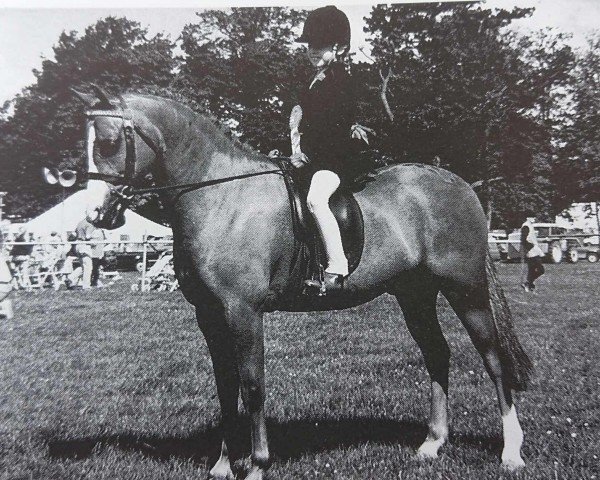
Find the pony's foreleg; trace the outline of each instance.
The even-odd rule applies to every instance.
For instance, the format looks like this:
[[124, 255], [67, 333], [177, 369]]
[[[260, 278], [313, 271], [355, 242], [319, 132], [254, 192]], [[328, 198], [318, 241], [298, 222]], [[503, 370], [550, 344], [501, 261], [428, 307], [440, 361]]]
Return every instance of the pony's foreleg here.
[[448, 438], [448, 424], [447, 401], [450, 350], [442, 332], [437, 318], [436, 307], [437, 290], [423, 284], [423, 288], [416, 288], [412, 291], [407, 291], [397, 296], [399, 302], [403, 311], [406, 323], [411, 334], [417, 343], [423, 355], [426, 367], [431, 378], [431, 397], [429, 429], [426, 439], [418, 450], [418, 456], [422, 458], [437, 458], [438, 451]]
[[523, 441], [523, 433], [518, 419], [511, 389], [506, 385], [509, 372], [505, 371], [508, 365], [503, 365], [501, 361], [499, 341], [491, 310], [484, 291], [462, 291], [456, 289], [443, 292], [459, 318], [467, 330], [476, 348], [482, 357], [486, 369], [496, 388], [500, 411], [502, 417], [504, 446], [502, 454], [502, 464], [511, 471], [525, 465], [521, 455], [521, 448]]
[[264, 360], [264, 338], [262, 313], [241, 301], [229, 302], [226, 314], [227, 320], [234, 335], [233, 337], [238, 363], [241, 386], [242, 401], [251, 421], [251, 469], [245, 480], [262, 480], [264, 472], [268, 469], [270, 462], [264, 407], [265, 395]]
[[221, 431], [223, 438], [220, 457], [209, 473], [209, 478], [216, 480], [233, 480], [234, 476], [232, 471], [228, 446], [232, 445], [235, 441], [234, 437], [238, 423], [239, 375], [232, 341], [232, 334], [226, 323], [223, 308], [216, 307], [197, 307], [196, 312], [198, 323], [205, 337], [211, 355], [221, 410]]

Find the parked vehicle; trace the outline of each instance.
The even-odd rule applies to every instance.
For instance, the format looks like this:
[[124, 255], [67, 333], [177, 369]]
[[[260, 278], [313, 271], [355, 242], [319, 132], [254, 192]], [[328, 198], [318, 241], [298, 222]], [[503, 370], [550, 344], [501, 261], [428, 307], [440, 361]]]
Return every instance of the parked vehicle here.
[[[135, 251], [130, 252], [111, 252], [105, 259], [105, 263], [108, 263], [110, 269], [116, 271], [136, 271], [141, 272], [143, 264], [143, 253]], [[149, 266], [157, 260], [163, 251], [156, 251], [148, 249], [147, 254], [147, 266]]]
[[[116, 243], [113, 253], [113, 257], [111, 262], [115, 270], [122, 271], [136, 271], [141, 272], [143, 267], [143, 258], [144, 244], [140, 242], [138, 243], [128, 243], [129, 238], [125, 236], [127, 238], [121, 238], [124, 243]], [[147, 236], [148, 242], [146, 250], [146, 265], [148, 269], [165, 251], [172, 250], [172, 236], [159, 237]]]
[[600, 235], [596, 234], [590, 236], [583, 239], [583, 244], [587, 246], [594, 246], [598, 247], [600, 242]]
[[488, 234], [488, 247], [493, 260], [496, 261], [500, 260], [505, 262], [508, 258], [508, 247], [506, 242], [508, 238], [505, 230], [491, 230]]
[[[534, 223], [533, 226], [536, 232], [540, 248], [544, 252], [546, 261], [557, 264], [565, 260], [575, 264], [580, 258], [579, 249], [584, 248], [583, 239], [579, 236], [580, 232], [570, 230], [553, 223]], [[521, 260], [520, 229], [508, 234], [508, 258], [511, 260]]]
[[597, 247], [591, 246], [584, 246], [577, 249], [578, 256], [578, 260], [586, 260], [591, 263], [595, 263], [599, 261], [600, 255], [600, 249], [596, 246]]

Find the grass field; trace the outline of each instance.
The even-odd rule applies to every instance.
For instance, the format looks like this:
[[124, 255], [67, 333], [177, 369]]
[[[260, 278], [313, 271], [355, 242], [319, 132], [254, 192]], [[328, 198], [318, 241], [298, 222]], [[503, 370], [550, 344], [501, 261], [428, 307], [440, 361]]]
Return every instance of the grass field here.
[[[435, 462], [419, 462], [413, 455], [426, 433], [429, 384], [420, 353], [409, 335], [393, 298], [384, 297], [362, 307], [335, 314], [273, 314], [266, 317], [267, 378], [269, 431], [274, 461], [268, 478], [405, 479], [589, 479], [600, 478], [600, 342], [599, 265], [583, 264], [548, 266], [536, 296], [527, 296], [517, 287], [520, 265], [499, 265], [500, 272], [520, 336], [536, 366], [536, 377], [529, 391], [518, 396], [518, 407], [525, 435], [523, 454], [528, 466], [516, 475], [500, 470], [501, 428], [494, 390], [468, 337], [443, 300], [439, 304], [440, 320], [452, 349], [450, 406], [451, 438]], [[10, 479], [204, 479], [220, 447], [216, 427], [218, 408], [210, 360], [191, 308], [178, 293], [128, 293], [130, 280], [91, 292], [47, 291], [14, 295], [17, 316], [11, 321], [0, 320], [0, 477]]]

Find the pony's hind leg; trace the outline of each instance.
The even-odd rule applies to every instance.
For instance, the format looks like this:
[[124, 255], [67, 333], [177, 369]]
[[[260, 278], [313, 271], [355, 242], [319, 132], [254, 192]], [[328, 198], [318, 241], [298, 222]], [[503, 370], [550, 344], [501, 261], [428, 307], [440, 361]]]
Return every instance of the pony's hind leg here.
[[437, 458], [438, 451], [448, 438], [448, 417], [447, 408], [448, 378], [450, 351], [439, 324], [436, 311], [436, 303], [438, 291], [433, 282], [414, 282], [404, 288], [397, 288], [394, 292], [403, 312], [408, 329], [418, 345], [423, 355], [426, 367], [431, 379], [430, 418], [428, 426], [428, 434], [424, 442], [418, 450], [418, 456], [422, 458]]
[[454, 286], [441, 290], [467, 330], [470, 337], [483, 359], [485, 367], [496, 388], [503, 426], [503, 432], [504, 446], [502, 454], [502, 462], [505, 467], [512, 470], [525, 465], [520, 453], [523, 440], [523, 433], [517, 415], [509, 380], [512, 366], [509, 355], [503, 355], [497, 330], [489, 303], [487, 289], [482, 289]]

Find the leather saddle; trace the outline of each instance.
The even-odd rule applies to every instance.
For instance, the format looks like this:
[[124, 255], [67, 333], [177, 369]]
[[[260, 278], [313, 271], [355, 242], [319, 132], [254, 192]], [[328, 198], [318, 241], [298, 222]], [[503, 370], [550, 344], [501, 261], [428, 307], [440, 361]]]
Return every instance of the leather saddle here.
[[[290, 280], [301, 290], [305, 279], [312, 278], [318, 278], [321, 274], [321, 266], [326, 267], [327, 259], [321, 238], [314, 220], [308, 209], [306, 200], [307, 192], [301, 186], [303, 182], [299, 181], [297, 170], [292, 166], [287, 158], [276, 158], [275, 161], [282, 170], [290, 201], [296, 247], [293, 270], [297, 273]], [[339, 225], [344, 251], [348, 260], [349, 273], [353, 272], [357, 267], [360, 261], [364, 245], [364, 224], [361, 209], [352, 192], [349, 188], [340, 187], [330, 199], [329, 206]]]

